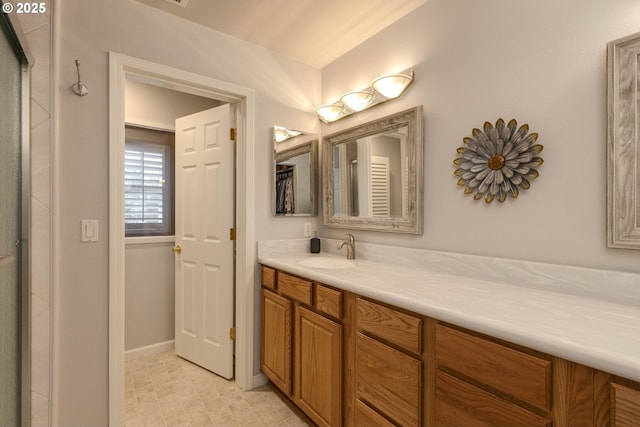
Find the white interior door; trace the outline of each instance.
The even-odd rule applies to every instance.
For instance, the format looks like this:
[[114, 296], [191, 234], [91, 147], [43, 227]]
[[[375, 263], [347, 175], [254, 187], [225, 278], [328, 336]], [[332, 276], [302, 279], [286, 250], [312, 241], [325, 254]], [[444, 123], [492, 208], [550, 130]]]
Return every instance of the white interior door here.
[[175, 170], [175, 224], [176, 246], [181, 248], [181, 252], [176, 253], [175, 288], [175, 354], [229, 379], [233, 377], [233, 341], [229, 335], [234, 323], [234, 243], [230, 238], [230, 230], [234, 225], [234, 143], [230, 138], [230, 106], [226, 104], [215, 108], [177, 119], [176, 123]]

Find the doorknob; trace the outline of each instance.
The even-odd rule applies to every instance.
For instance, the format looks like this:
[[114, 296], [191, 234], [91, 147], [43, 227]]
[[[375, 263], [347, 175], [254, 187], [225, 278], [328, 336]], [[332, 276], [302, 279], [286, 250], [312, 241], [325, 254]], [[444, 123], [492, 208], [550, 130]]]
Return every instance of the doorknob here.
[[182, 247], [179, 245], [172, 247], [172, 251], [175, 253], [180, 254], [182, 251]]

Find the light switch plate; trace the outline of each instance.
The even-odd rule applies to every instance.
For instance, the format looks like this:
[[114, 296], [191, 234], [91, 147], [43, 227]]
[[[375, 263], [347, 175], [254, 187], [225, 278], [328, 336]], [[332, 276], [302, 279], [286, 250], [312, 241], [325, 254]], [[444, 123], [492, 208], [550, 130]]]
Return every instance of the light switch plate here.
[[311, 237], [311, 223], [304, 223], [304, 237]]
[[82, 220], [81, 242], [98, 242], [98, 220]]

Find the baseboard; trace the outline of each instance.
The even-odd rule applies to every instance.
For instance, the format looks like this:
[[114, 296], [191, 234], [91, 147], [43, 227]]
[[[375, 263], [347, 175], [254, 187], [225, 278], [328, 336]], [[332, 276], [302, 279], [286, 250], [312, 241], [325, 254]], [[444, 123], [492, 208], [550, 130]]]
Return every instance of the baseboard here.
[[262, 373], [257, 374], [259, 375], [254, 375], [253, 378], [253, 388], [255, 388], [260, 387], [264, 385], [268, 382], [268, 378]]
[[169, 341], [163, 342], [146, 346], [133, 349], [125, 351], [125, 361], [128, 361], [151, 355], [164, 352], [173, 350], [175, 347], [175, 343], [174, 339]]

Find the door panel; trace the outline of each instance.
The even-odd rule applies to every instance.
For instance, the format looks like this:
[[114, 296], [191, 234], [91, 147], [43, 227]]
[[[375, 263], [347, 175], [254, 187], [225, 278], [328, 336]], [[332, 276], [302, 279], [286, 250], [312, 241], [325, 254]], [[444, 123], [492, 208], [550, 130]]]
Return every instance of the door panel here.
[[[205, 198], [204, 203], [204, 208], [203, 217], [205, 230], [204, 237], [207, 241], [214, 243], [219, 242], [222, 238], [222, 231], [219, 226], [221, 214], [220, 208], [225, 208], [220, 206], [216, 199], [212, 198]], [[215, 194], [219, 185], [224, 185], [224, 179], [220, 179], [220, 165], [216, 164], [211, 164], [205, 166], [204, 175], [204, 194]], [[222, 216], [225, 214], [222, 211]]]
[[[216, 307], [222, 303], [219, 286], [221, 286], [220, 267], [212, 265], [206, 265], [205, 270], [206, 278], [204, 288], [204, 299], [205, 307]], [[210, 344], [219, 346], [225, 336], [221, 336], [221, 332], [217, 327], [220, 323], [219, 310], [204, 311], [204, 340]], [[228, 330], [225, 337], [228, 339]]]
[[182, 328], [181, 333], [195, 337], [195, 319], [194, 317], [195, 293], [195, 273], [194, 275], [195, 264], [186, 262], [182, 264], [182, 293], [181, 297], [183, 309], [181, 312], [182, 316], [180, 324]]
[[230, 121], [230, 105], [224, 105], [176, 120], [176, 245], [181, 246], [181, 253], [176, 253], [176, 354], [226, 378], [233, 378], [233, 342], [229, 333], [233, 326], [234, 288], [234, 242], [229, 239], [229, 229], [234, 226], [234, 146], [229, 137]]
[[181, 217], [180, 222], [176, 219], [176, 237], [178, 234], [178, 223], [181, 227], [180, 234], [183, 239], [195, 239], [196, 235], [196, 223], [195, 212], [189, 210], [184, 208], [186, 206], [194, 206], [195, 202], [195, 196], [194, 192], [196, 187], [197, 171], [195, 167], [184, 167], [182, 170], [182, 184], [179, 188], [176, 184], [176, 199], [178, 193], [180, 193], [183, 201], [179, 206], [176, 202], [176, 218]]

